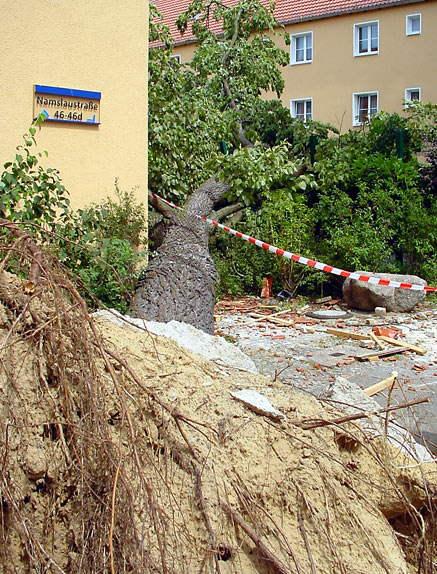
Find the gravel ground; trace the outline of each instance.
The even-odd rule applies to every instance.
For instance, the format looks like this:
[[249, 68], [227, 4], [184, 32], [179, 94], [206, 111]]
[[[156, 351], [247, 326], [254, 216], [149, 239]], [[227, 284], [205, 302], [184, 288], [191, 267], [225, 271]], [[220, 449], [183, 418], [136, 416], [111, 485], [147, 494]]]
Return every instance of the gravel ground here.
[[[328, 388], [340, 375], [364, 389], [392, 375], [393, 370], [398, 372], [397, 383], [392, 393], [384, 391], [373, 396], [384, 408], [389, 404], [398, 404], [426, 397], [430, 402], [400, 411], [397, 416], [400, 421], [415, 432], [423, 433], [426, 439], [431, 442], [431, 449], [437, 453], [437, 305], [426, 302], [410, 313], [389, 313], [384, 317], [378, 317], [374, 314], [347, 310], [342, 304], [334, 306], [310, 305], [279, 315], [280, 319], [290, 323], [283, 325], [264, 320], [254, 322], [253, 313], [274, 313], [280, 311], [279, 301], [246, 298], [235, 302], [225, 301], [218, 304], [216, 310], [217, 332], [233, 342], [254, 361], [260, 372], [280, 380], [285, 384], [323, 399]], [[333, 328], [367, 335], [376, 326], [393, 328], [399, 331], [399, 340], [423, 348], [427, 352], [423, 355], [408, 351], [373, 361], [359, 361], [354, 358], [357, 354], [369, 353], [377, 343], [341, 337], [327, 333], [327, 329]], [[325, 315], [334, 315], [331, 311], [348, 311], [344, 319], [316, 319], [308, 317], [309, 312], [324, 310]]]

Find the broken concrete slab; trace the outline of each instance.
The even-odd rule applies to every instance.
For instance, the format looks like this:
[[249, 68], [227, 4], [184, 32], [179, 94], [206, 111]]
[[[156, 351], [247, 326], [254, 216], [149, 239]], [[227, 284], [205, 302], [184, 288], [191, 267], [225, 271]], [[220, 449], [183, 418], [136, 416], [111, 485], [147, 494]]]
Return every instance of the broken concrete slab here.
[[255, 390], [249, 389], [244, 389], [235, 392], [231, 391], [230, 393], [232, 397], [241, 402], [251, 410], [259, 414], [278, 420], [286, 421], [286, 415], [275, 408], [265, 396]]
[[227, 342], [223, 337], [210, 335], [188, 324], [175, 321], [171, 321], [167, 323], [162, 323], [154, 321], [148, 321], [123, 315], [114, 310], [108, 311], [100, 310], [93, 315], [101, 317], [127, 327], [145, 329], [149, 332], [157, 335], [161, 335], [173, 340], [181, 346], [193, 353], [213, 361], [222, 366], [228, 367], [255, 373], [259, 372], [252, 359], [242, 352], [239, 348], [232, 344]]

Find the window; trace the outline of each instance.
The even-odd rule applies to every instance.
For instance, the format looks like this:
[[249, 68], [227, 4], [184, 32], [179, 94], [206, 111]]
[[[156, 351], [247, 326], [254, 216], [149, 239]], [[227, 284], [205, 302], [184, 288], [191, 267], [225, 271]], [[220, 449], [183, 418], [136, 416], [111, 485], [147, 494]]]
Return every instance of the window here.
[[177, 54], [173, 54], [175, 55], [172, 55], [169, 57], [177, 62], [177, 64], [181, 64], [181, 55]]
[[421, 34], [421, 14], [420, 13], [418, 14], [407, 15], [406, 18], [406, 34], [407, 36], [412, 35], [416, 35]]
[[421, 100], [421, 90], [418, 86], [417, 88], [407, 88], [405, 91], [405, 99], [407, 102], [411, 102], [416, 100], [419, 101]]
[[312, 98], [308, 98], [306, 99], [295, 99], [291, 100], [291, 116], [295, 118], [300, 119], [304, 121], [312, 120]]
[[353, 125], [356, 126], [371, 120], [372, 116], [377, 113], [378, 109], [378, 92], [370, 92], [368, 93], [357, 93], [353, 95]]
[[313, 32], [304, 32], [306, 33], [291, 35], [291, 59], [290, 61], [291, 65], [309, 63], [311, 63], [313, 58]]
[[373, 22], [354, 24], [354, 56], [378, 54], [379, 50], [379, 21]]

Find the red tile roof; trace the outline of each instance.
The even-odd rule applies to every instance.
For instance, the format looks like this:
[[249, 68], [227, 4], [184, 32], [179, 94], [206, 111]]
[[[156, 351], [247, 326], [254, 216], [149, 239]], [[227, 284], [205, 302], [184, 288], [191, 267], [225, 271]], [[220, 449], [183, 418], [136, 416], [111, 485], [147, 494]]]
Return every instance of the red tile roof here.
[[[343, 14], [364, 11], [392, 6], [422, 2], [427, 0], [336, 0], [276, 0], [274, 15], [280, 24], [286, 24], [309, 20], [335, 16]], [[174, 24], [178, 15], [188, 8], [190, 0], [155, 0], [158, 8], [164, 18], [164, 23], [169, 27], [176, 44], [191, 43], [194, 39], [189, 28], [182, 37]], [[220, 25], [215, 22], [211, 21], [210, 28], [216, 31], [220, 31]], [[237, 5], [238, 0], [224, 0], [224, 4], [231, 6]], [[267, 4], [266, 0], [260, 2]]]

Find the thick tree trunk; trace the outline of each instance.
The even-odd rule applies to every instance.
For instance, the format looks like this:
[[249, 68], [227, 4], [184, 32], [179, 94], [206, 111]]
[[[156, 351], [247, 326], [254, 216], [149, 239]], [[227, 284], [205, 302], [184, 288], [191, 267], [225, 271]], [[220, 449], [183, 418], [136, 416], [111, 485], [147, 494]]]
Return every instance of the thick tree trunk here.
[[208, 244], [209, 229], [206, 223], [190, 214], [208, 216], [214, 205], [223, 195], [228, 188], [227, 184], [222, 184], [211, 178], [199, 188], [191, 198], [184, 214], [173, 216], [163, 242], [150, 262], [143, 278], [139, 283], [130, 308], [131, 315], [149, 320], [164, 322], [175, 320], [188, 323], [210, 334], [214, 333], [213, 311], [215, 286], [217, 275], [214, 263], [209, 253]]

